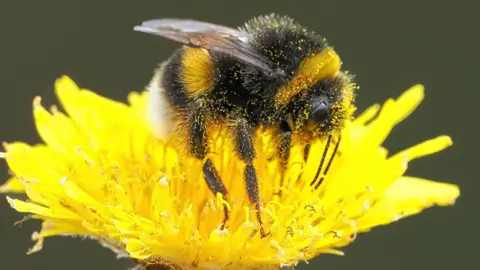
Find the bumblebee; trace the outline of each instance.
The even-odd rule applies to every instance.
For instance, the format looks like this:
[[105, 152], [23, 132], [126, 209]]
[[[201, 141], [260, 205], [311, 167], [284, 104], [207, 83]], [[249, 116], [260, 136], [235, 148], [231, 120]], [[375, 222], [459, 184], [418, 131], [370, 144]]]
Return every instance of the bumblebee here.
[[[261, 236], [266, 236], [261, 218], [258, 181], [254, 165], [255, 151], [252, 140], [253, 133], [260, 128], [273, 128], [278, 138], [277, 153], [284, 166], [288, 160], [293, 136], [297, 136], [306, 142], [305, 152], [312, 140], [328, 140], [316, 175], [310, 184], [316, 188], [322, 180], [318, 181], [332, 137], [338, 137], [334, 153], [340, 140], [339, 132], [345, 119], [350, 118], [353, 111], [354, 87], [351, 75], [341, 70], [342, 60], [322, 36], [308, 30], [292, 19], [272, 14], [251, 19], [243, 27], [236, 29], [200, 21], [179, 19], [160, 19], [146, 21], [133, 29], [175, 41], [183, 45], [165, 62], [161, 65], [150, 85], [152, 103], [151, 112], [155, 123], [179, 123], [159, 129], [163, 138], [173, 132], [186, 135], [188, 151], [196, 158], [203, 161], [204, 178], [209, 188], [214, 194], [219, 193], [226, 197], [227, 191], [213, 163], [209, 157], [208, 141], [209, 125], [224, 125], [231, 133], [234, 147], [239, 158], [245, 163], [244, 178], [249, 199], [256, 207]], [[224, 225], [228, 218], [228, 212], [225, 207]]]

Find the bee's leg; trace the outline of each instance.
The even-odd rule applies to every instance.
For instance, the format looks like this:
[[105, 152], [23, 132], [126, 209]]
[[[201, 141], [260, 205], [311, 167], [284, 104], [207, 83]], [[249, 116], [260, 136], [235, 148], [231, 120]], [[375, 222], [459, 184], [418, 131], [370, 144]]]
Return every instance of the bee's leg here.
[[[290, 128], [287, 123], [283, 123], [280, 125], [279, 132], [279, 137], [278, 150], [280, 161], [281, 168], [280, 168], [282, 176], [281, 177], [280, 184], [280, 188], [283, 187], [283, 186], [285, 179], [284, 173], [285, 174], [288, 163], [288, 161], [290, 154], [292, 136], [292, 132]], [[277, 195], [281, 196], [282, 192], [283, 191], [279, 190]]]
[[[205, 177], [205, 179], [210, 190], [215, 194], [219, 193], [222, 194], [223, 198], [226, 199], [227, 191], [227, 190], [224, 185], [220, 178], [216, 169], [212, 161], [208, 158], [204, 164], [203, 166], [203, 170]], [[222, 229], [224, 229], [225, 225], [229, 218], [228, 208], [225, 204], [224, 207], [224, 218], [222, 226]]]
[[[207, 151], [207, 138], [206, 125], [203, 112], [199, 108], [193, 112], [190, 117], [190, 141], [189, 139], [190, 147], [190, 152], [197, 158], [204, 161]], [[212, 161], [207, 157], [203, 166], [203, 171], [207, 185], [214, 194], [221, 193], [225, 199], [227, 194], [227, 190], [224, 185], [220, 178], [216, 169]], [[225, 224], [229, 218], [227, 205], [224, 205], [224, 220], [222, 225], [222, 229], [224, 228]]]
[[291, 129], [288, 125], [287, 123], [283, 123], [280, 125], [279, 132], [280, 137], [279, 146], [279, 155], [280, 159], [282, 162], [282, 166], [285, 168], [287, 164], [290, 154], [291, 143], [292, 137], [292, 133]]
[[304, 151], [304, 161], [306, 164], [310, 151], [311, 146], [308, 142], [305, 146]]
[[257, 214], [257, 219], [260, 225], [260, 233], [262, 237], [268, 236], [267, 235], [264, 230], [260, 211], [261, 205], [259, 194], [259, 186], [256, 171], [253, 164], [253, 161], [255, 157], [255, 152], [251, 136], [252, 132], [252, 128], [248, 124], [246, 120], [241, 120], [236, 124], [234, 132], [235, 132], [235, 147], [237, 152], [239, 156], [245, 163], [245, 169], [244, 174], [246, 187], [250, 202], [256, 206]]

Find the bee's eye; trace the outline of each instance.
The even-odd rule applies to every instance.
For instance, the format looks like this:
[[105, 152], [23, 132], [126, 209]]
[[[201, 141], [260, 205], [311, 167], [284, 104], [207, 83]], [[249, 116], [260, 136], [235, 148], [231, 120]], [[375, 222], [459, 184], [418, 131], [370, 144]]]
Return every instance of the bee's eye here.
[[321, 102], [314, 107], [312, 109], [310, 112], [309, 119], [317, 123], [322, 123], [328, 116], [328, 106], [325, 102]]
[[309, 112], [307, 123], [307, 125], [308, 129], [312, 130], [317, 128], [321, 124], [328, 118], [329, 114], [330, 107], [326, 98], [318, 98], [318, 99], [314, 101]]

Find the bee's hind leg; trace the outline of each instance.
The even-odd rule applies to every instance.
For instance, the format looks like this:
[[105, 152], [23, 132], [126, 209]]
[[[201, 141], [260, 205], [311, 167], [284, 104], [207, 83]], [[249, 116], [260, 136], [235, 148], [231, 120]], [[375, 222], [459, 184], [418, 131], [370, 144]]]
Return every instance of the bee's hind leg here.
[[[203, 170], [205, 177], [205, 179], [210, 190], [215, 194], [219, 193], [222, 194], [223, 198], [226, 199], [227, 191], [227, 190], [224, 185], [220, 178], [216, 169], [212, 161], [211, 161], [208, 157], [203, 166]], [[222, 226], [222, 229], [226, 228], [225, 227], [226, 222], [228, 221], [229, 217], [228, 207], [224, 204], [224, 218]]]
[[260, 225], [260, 231], [261, 237], [266, 237], [267, 235], [264, 230], [260, 211], [261, 205], [259, 194], [259, 186], [256, 171], [253, 165], [253, 161], [255, 157], [255, 152], [251, 135], [253, 129], [249, 125], [246, 120], [239, 120], [235, 125], [234, 132], [235, 144], [235, 148], [241, 160], [245, 162], [245, 169], [244, 174], [247, 192], [250, 200], [255, 206], [257, 211], [257, 219]]
[[[204, 114], [202, 112], [200, 108], [192, 113], [189, 120], [190, 127], [189, 128], [190, 134], [189, 139], [190, 147], [190, 151], [194, 156], [200, 160], [204, 160], [207, 152], [207, 138], [208, 140]], [[225, 200], [227, 195], [227, 190], [220, 177], [212, 161], [208, 157], [203, 164], [203, 171], [206, 182], [209, 189], [215, 194], [220, 193], [223, 197]], [[229, 218], [228, 207], [224, 204], [224, 219], [222, 225], [222, 230]]]

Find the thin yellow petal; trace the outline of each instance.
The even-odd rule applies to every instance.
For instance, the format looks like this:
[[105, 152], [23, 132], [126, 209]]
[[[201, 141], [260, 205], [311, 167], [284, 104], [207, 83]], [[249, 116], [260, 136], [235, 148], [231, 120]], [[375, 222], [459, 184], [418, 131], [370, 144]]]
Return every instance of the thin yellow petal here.
[[35, 244], [35, 245], [27, 251], [27, 255], [30, 255], [34, 253], [38, 252], [43, 249], [44, 238], [40, 236], [39, 235], [37, 232], [34, 232], [32, 235], [32, 240], [37, 242]]
[[133, 258], [139, 259], [143, 259], [143, 260], [148, 258], [152, 256], [151, 255], [147, 250], [144, 245], [140, 240], [134, 239], [130, 239], [127, 244], [126, 247], [126, 251], [130, 253]]
[[13, 177], [10, 179], [4, 184], [0, 186], [0, 193], [24, 193], [25, 191], [25, 187], [23, 183], [16, 177]]
[[403, 155], [407, 156], [409, 161], [421, 157], [439, 152], [452, 145], [453, 143], [449, 136], [439, 136], [439, 137], [432, 139], [426, 141], [406, 149], [396, 155]]
[[59, 235], [69, 235], [67, 234], [76, 235], [86, 235], [90, 232], [88, 230], [71, 221], [66, 222], [61, 220], [47, 220], [42, 223], [42, 230], [38, 233], [38, 237], [42, 237], [42, 238]]
[[77, 220], [80, 218], [75, 213], [59, 208], [54, 210], [34, 203], [28, 203], [17, 199], [13, 199], [7, 196], [7, 200], [11, 207], [19, 212], [26, 213], [32, 213], [40, 216], [46, 218], [69, 219], [73, 219]]
[[78, 93], [80, 90], [77, 84], [67, 76], [63, 76], [55, 81], [55, 90], [58, 97], [64, 108], [69, 115], [73, 116], [77, 115], [73, 105], [76, 104], [75, 98], [78, 98]]
[[404, 177], [393, 183], [393, 185], [386, 191], [385, 197], [387, 200], [404, 201], [415, 201], [425, 205], [431, 205], [435, 204], [442, 205], [449, 205], [454, 204], [456, 199], [461, 194], [458, 186], [453, 184], [436, 182], [419, 178], [409, 177]]
[[38, 97], [34, 99], [33, 106], [34, 116], [37, 129], [43, 141], [56, 151], [72, 154], [76, 153], [78, 148], [82, 145], [84, 139], [81, 133], [79, 133], [77, 128], [71, 120], [61, 113], [55, 110], [53, 114], [52, 114], [43, 108], [40, 103], [41, 99]]
[[425, 94], [424, 93], [424, 89], [423, 85], [415, 85], [410, 88], [403, 93], [396, 101], [398, 105], [397, 112], [397, 118], [394, 124], [397, 124], [402, 121], [412, 113], [419, 105], [424, 98]]
[[36, 181], [39, 179], [58, 179], [63, 170], [59, 165], [65, 162], [65, 156], [56, 154], [48, 147], [40, 145], [32, 146], [22, 143], [11, 143], [5, 146], [7, 146], [6, 160], [9, 167], [16, 175], [29, 181], [33, 179]]
[[354, 120], [356, 124], [363, 125], [364, 125], [375, 117], [380, 110], [381, 108], [382, 107], [378, 104], [376, 104], [371, 106], [360, 115]]
[[41, 216], [54, 218], [55, 216], [50, 209], [47, 208], [36, 204], [31, 203], [27, 203], [16, 199], [13, 199], [7, 196], [7, 200], [11, 207], [18, 211], [18, 212], [31, 213], [36, 214]]
[[424, 209], [434, 205], [445, 206], [454, 204], [460, 194], [459, 187], [452, 184], [442, 183], [411, 177], [402, 177], [394, 183], [387, 191], [384, 197], [373, 206], [365, 216], [358, 220], [360, 231], [368, 229], [375, 226], [382, 225], [397, 221], [398, 219], [418, 213]]

